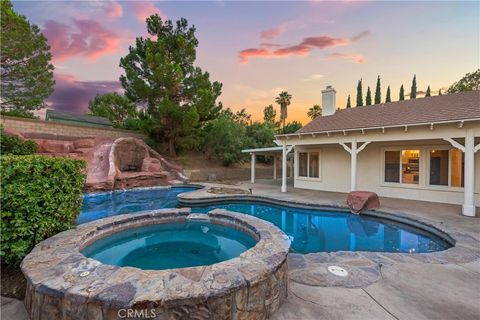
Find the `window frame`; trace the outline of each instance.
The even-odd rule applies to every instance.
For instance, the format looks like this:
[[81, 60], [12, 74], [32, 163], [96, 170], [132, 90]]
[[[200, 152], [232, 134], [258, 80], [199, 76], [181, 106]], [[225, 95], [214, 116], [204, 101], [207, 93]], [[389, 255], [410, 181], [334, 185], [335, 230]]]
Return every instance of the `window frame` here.
[[[451, 186], [451, 150], [457, 148], [452, 147], [444, 146], [436, 148], [434, 147], [430, 147], [427, 149], [428, 155], [427, 163], [426, 165], [428, 174], [426, 184], [428, 187], [436, 189], [462, 190], [465, 188], [463, 187]], [[431, 151], [433, 151], [434, 150], [444, 150], [448, 151], [448, 185], [439, 185], [431, 184], [430, 181], [431, 159]], [[461, 178], [463, 183], [464, 178], [463, 175]], [[462, 157], [464, 157], [463, 152], [462, 153]]]
[[[301, 180], [316, 181], [321, 181], [322, 179], [322, 150], [320, 149], [299, 149], [301, 150], [296, 150], [295, 159], [295, 179]], [[310, 154], [312, 154], [314, 153], [318, 154], [318, 177], [309, 177], [310, 173]], [[299, 175], [300, 169], [300, 164], [299, 160], [300, 156], [300, 153], [306, 153], [307, 155], [307, 176], [301, 176]]]
[[[438, 191], [444, 191], [463, 192], [464, 187], [458, 187], [450, 186], [451, 182], [451, 166], [450, 149], [456, 149], [452, 146], [446, 145], [397, 145], [399, 146], [385, 147], [380, 149], [381, 154], [380, 173], [380, 186], [385, 187], [431, 190]], [[439, 185], [430, 185], [430, 152], [433, 150], [449, 150], [449, 186]], [[414, 184], [402, 183], [402, 162], [401, 158], [402, 154], [402, 150], [419, 150], [419, 184]], [[385, 182], [385, 151], [400, 151], [400, 182]]]

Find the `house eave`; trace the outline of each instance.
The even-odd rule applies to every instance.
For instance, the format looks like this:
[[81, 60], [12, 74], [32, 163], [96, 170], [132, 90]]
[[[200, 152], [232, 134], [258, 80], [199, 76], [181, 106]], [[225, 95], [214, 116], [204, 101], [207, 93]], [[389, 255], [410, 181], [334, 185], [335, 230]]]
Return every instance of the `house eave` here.
[[307, 136], [313, 137], [324, 134], [330, 137], [330, 134], [341, 133], [345, 135], [350, 132], [358, 131], [364, 134], [365, 131], [372, 130], [380, 130], [384, 131], [385, 129], [400, 128], [416, 127], [421, 126], [429, 126], [429, 128], [433, 128], [436, 125], [457, 123], [460, 128], [462, 127], [464, 122], [469, 122], [480, 121], [480, 118], [473, 118], [469, 119], [463, 119], [442, 121], [438, 121], [417, 123], [407, 124], [409, 123], [402, 124], [385, 126], [365, 127], [352, 128], [348, 129], [326, 130], [311, 132], [299, 133], [285, 134], [275, 135], [275, 140], [281, 140], [293, 138], [299, 138]]

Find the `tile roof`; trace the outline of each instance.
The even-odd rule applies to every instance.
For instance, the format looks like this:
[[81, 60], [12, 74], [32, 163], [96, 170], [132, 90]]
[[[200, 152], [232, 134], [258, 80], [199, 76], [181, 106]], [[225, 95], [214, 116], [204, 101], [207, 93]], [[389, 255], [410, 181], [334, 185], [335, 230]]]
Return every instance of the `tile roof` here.
[[457, 93], [447, 94], [437, 96], [401, 101], [384, 104], [365, 106], [339, 110], [330, 116], [319, 116], [295, 133], [308, 133], [381, 127], [398, 126], [425, 123], [433, 123], [449, 121], [473, 119], [480, 119], [480, 91], [469, 91]]
[[59, 110], [47, 109], [46, 120], [51, 119], [60, 119], [88, 123], [104, 125], [109, 126], [113, 126], [110, 120], [104, 117], [88, 115], [80, 114], [72, 112], [64, 111]]

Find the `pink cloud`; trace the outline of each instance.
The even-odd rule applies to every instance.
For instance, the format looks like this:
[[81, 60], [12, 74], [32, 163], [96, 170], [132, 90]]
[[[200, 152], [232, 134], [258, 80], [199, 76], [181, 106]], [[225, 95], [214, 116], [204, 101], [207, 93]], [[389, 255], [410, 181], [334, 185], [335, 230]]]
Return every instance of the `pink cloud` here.
[[113, 1], [109, 1], [105, 4], [104, 11], [107, 17], [112, 18], [118, 18], [123, 16], [123, 8], [121, 4], [114, 0]]
[[247, 63], [249, 58], [254, 57], [267, 57], [271, 55], [270, 51], [266, 49], [250, 48], [251, 49], [247, 49], [240, 51], [239, 56], [241, 64], [242, 63]]
[[262, 42], [261, 44], [260, 42], [260, 46], [267, 47], [280, 47], [283, 45], [275, 43]]
[[[309, 37], [305, 38], [299, 44], [282, 47], [276, 44], [262, 43], [261, 46], [266, 47], [281, 47], [273, 51], [262, 48], [252, 48], [240, 51], [239, 56], [241, 63], [247, 63], [250, 58], [257, 57], [269, 58], [282, 57], [287, 57], [292, 55], [301, 56], [306, 56], [314, 49], [324, 49], [333, 47], [349, 45], [350, 44], [361, 39], [370, 34], [367, 30], [359, 34], [354, 36], [351, 38], [338, 38], [325, 35], [314, 37]], [[361, 55], [347, 55], [336, 53], [329, 56], [330, 59], [350, 59], [357, 63], [362, 63], [366, 60]]]
[[317, 37], [310, 37], [304, 38], [303, 43], [302, 41], [301, 45], [315, 47], [321, 49], [338, 46], [351, 44], [351, 40], [343, 38], [336, 38], [328, 36], [319, 36]]
[[43, 32], [48, 40], [54, 60], [58, 61], [78, 56], [94, 60], [101, 56], [118, 51], [120, 43], [120, 37], [114, 32], [103, 27], [99, 22], [91, 20], [80, 20], [74, 19], [73, 26], [61, 23], [51, 20], [47, 21], [43, 28]]
[[59, 110], [71, 111], [80, 113], [84, 113], [88, 111], [88, 106], [89, 100], [93, 99], [98, 94], [103, 94], [113, 92], [123, 93], [123, 90], [119, 81], [118, 80], [114, 81], [82, 81], [78, 79], [73, 75], [65, 74], [60, 74], [54, 73], [54, 77], [56, 82], [53, 94], [48, 98], [47, 102], [50, 107]]
[[286, 31], [286, 26], [283, 24], [276, 27], [262, 31], [260, 34], [260, 37], [264, 39], [272, 39], [277, 37]]
[[310, 49], [307, 45], [299, 44], [301, 45], [296, 45], [283, 48], [274, 51], [272, 55], [279, 57], [284, 57], [292, 55], [297, 55], [304, 56], [309, 54], [310, 53]]
[[345, 59], [350, 60], [358, 64], [362, 64], [365, 63], [365, 59], [364, 56], [360, 55], [350, 54], [337, 53], [333, 53], [329, 55], [324, 58], [328, 60], [337, 59]]
[[137, 1], [130, 1], [132, 2], [128, 2], [128, 5], [139, 22], [144, 23], [145, 23], [146, 19], [152, 15], [157, 14], [159, 14], [161, 18], [165, 20], [167, 16], [151, 2]]

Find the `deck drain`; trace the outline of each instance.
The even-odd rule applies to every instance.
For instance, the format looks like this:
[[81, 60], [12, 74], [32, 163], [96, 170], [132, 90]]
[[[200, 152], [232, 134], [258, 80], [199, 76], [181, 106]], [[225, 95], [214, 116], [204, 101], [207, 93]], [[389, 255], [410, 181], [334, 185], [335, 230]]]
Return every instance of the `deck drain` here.
[[337, 266], [328, 266], [328, 268], [327, 268], [329, 272], [337, 276], [344, 277], [346, 277], [348, 275], [348, 271], [345, 269], [341, 267]]

